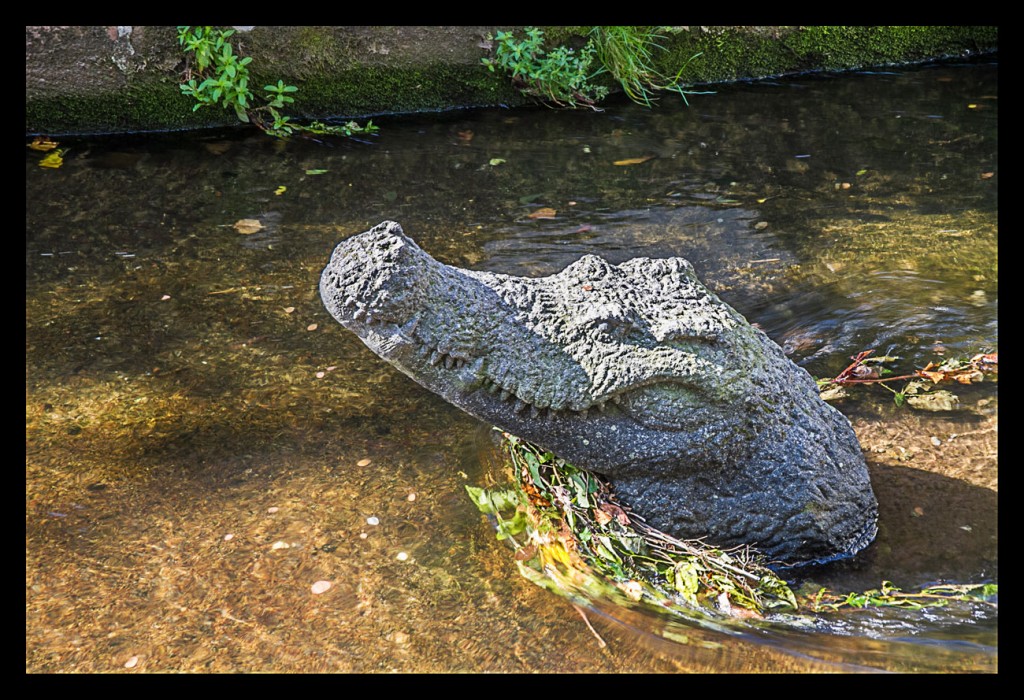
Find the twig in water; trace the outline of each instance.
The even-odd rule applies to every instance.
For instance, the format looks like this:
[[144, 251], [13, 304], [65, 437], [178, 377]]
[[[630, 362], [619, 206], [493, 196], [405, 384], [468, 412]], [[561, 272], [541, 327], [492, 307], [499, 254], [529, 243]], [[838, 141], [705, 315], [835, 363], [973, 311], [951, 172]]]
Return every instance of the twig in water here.
[[583, 609], [576, 604], [572, 604], [574, 608], [580, 615], [590, 631], [594, 635], [598, 642], [600, 648], [606, 648], [607, 644], [596, 631], [589, 621]]

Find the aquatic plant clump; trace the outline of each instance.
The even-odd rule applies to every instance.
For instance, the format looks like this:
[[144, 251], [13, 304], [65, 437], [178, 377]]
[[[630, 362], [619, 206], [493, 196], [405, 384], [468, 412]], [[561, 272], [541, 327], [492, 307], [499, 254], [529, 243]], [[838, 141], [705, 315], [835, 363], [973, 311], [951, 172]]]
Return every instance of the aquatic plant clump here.
[[511, 488], [465, 486], [476, 507], [494, 519], [498, 539], [511, 543], [521, 575], [543, 587], [584, 604], [588, 597], [619, 598], [685, 614], [702, 611], [739, 618], [763, 618], [772, 613], [820, 613], [868, 607], [900, 607], [914, 609], [943, 606], [955, 600], [996, 605], [997, 584], [935, 585], [910, 594], [884, 580], [879, 589], [842, 595], [812, 584], [795, 591], [768, 566], [766, 558], [750, 547], [719, 548], [700, 540], [680, 540], [648, 526], [640, 516], [618, 502], [607, 481], [508, 433], [503, 433], [502, 448], [511, 472]]

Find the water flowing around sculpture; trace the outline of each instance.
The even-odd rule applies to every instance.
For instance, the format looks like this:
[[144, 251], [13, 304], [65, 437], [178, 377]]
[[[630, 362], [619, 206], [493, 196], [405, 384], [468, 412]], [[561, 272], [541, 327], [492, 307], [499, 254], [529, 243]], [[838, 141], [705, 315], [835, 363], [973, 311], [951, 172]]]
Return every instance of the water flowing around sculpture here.
[[702, 538], [721, 547], [748, 543], [782, 565], [817, 563], [850, 556], [868, 545], [876, 534], [877, 506], [860, 446], [846, 417], [821, 400], [811, 375], [790, 361], [776, 344], [701, 284], [687, 260], [638, 258], [616, 265], [589, 254], [550, 277], [530, 278], [461, 269], [438, 262], [404, 234], [399, 223], [388, 221], [339, 243], [320, 279], [320, 296], [331, 315], [381, 357], [420, 384], [478, 418], [546, 448], [575, 465], [606, 475], [620, 498], [651, 525], [679, 538]]

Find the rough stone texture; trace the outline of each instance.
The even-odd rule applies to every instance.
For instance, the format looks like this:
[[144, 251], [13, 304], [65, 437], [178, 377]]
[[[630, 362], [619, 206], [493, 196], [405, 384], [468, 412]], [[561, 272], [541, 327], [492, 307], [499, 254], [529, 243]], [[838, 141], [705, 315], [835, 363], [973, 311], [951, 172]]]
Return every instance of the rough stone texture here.
[[[138, 49], [151, 46], [146, 41], [147, 32], [141, 27], [137, 32], [132, 26], [28, 26], [26, 30], [26, 102], [62, 95], [70, 92], [81, 95], [104, 94], [124, 89], [131, 74], [145, 68], [148, 62], [145, 53]], [[174, 52], [172, 65], [181, 61], [181, 54]]]
[[615, 266], [596, 256], [585, 256], [554, 276], [533, 279], [450, 267], [433, 259], [404, 234], [396, 222], [386, 222], [338, 244], [320, 280], [320, 293], [327, 310], [371, 349], [411, 378], [474, 416], [541, 445], [573, 463], [609, 476], [619, 496], [650, 524], [682, 538], [705, 537], [717, 545], [751, 544], [784, 566], [820, 562], [855, 554], [872, 540], [876, 532], [877, 505], [858, 442], [846, 418], [820, 399], [813, 379], [785, 356], [779, 347], [700, 283], [687, 260], [637, 258]]

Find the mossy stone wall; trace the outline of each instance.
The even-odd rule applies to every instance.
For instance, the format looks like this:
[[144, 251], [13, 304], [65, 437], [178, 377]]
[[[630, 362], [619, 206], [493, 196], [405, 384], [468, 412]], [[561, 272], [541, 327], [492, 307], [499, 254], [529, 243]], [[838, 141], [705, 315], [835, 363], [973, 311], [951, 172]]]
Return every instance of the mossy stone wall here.
[[[497, 105], [516, 106], [525, 102], [505, 76], [487, 71], [479, 62], [487, 53], [488, 35], [502, 28], [486, 26], [424, 26], [294, 27], [239, 27], [231, 42], [238, 54], [254, 57], [250, 67], [253, 87], [282, 80], [299, 87], [293, 113], [304, 118], [364, 118], [386, 113], [404, 113]], [[32, 26], [26, 28], [26, 133], [55, 135], [122, 132], [226, 126], [236, 123], [234, 113], [209, 107], [193, 112], [193, 101], [177, 88], [188, 68], [173, 26]], [[997, 27], [729, 27], [674, 27], [667, 31], [658, 65], [672, 75], [686, 63], [682, 78], [688, 83], [703, 84], [821, 70], [847, 70], [991, 53], [997, 51]], [[590, 27], [543, 27], [550, 42], [582, 44]]]

